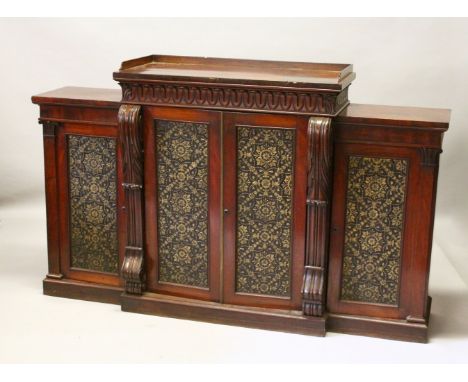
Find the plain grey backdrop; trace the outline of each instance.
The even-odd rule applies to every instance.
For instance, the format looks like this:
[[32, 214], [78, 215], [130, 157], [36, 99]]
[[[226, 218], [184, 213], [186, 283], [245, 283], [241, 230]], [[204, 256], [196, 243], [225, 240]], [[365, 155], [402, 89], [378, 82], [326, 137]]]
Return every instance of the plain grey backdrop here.
[[[303, 359], [293, 351], [319, 343], [319, 339], [136, 315], [120, 314], [118, 307], [45, 297], [41, 295], [41, 279], [46, 273], [46, 257], [42, 130], [37, 123], [38, 107], [31, 104], [30, 97], [35, 94], [67, 85], [112, 88], [119, 88], [111, 76], [123, 60], [151, 54], [166, 54], [299, 61], [352, 63], [357, 76], [350, 89], [350, 102], [392, 105], [452, 108], [451, 126], [445, 137], [440, 167], [431, 282], [431, 292], [434, 298], [434, 342], [419, 353], [410, 345], [403, 349], [399, 343], [332, 334], [316, 356], [326, 361], [336, 357], [342, 360], [389, 360], [384, 355], [390, 353], [400, 361], [442, 359], [454, 361], [467, 359], [466, 330], [468, 267], [468, 204], [467, 200], [468, 178], [468, 111], [466, 94], [468, 87], [468, 19], [202, 19], [0, 19], [1, 84], [0, 107], [0, 276], [2, 305], [11, 307], [0, 318], [1, 326], [22, 324], [21, 328], [6, 332], [0, 347], [0, 360], [101, 360], [132, 359], [137, 356], [142, 360], [252, 360], [250, 353], [234, 350], [250, 340], [259, 345], [251, 346], [249, 351], [263, 352], [264, 361], [277, 359], [273, 344], [284, 341], [295, 348], [283, 348], [291, 359]], [[179, 325], [176, 330], [193, 341], [207, 337], [205, 354], [188, 345], [182, 350], [174, 345], [163, 354], [139, 351], [135, 354], [122, 349], [118, 352], [111, 341], [137, 341], [154, 334], [156, 343], [163, 338], [171, 340], [165, 325]], [[116, 336], [120, 328], [129, 322], [155, 329], [153, 334], [138, 332], [111, 339], [102, 335]], [[51, 335], [69, 351], [42, 351], [40, 345]], [[369, 346], [359, 355], [339, 351], [340, 341]], [[226, 340], [226, 335], [234, 348], [220, 353], [216, 344]], [[94, 344], [93, 351], [84, 343], [84, 339]], [[378, 353], [380, 345], [387, 353]], [[29, 313], [37, 319], [27, 319]]]

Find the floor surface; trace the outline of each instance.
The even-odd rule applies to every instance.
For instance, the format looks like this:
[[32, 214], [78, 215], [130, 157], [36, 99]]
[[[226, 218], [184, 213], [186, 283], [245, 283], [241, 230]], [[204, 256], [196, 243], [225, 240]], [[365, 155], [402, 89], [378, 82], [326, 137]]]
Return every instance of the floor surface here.
[[119, 306], [52, 297], [42, 295], [42, 282], [47, 270], [45, 211], [43, 198], [26, 202], [0, 206], [0, 362], [161, 362], [333, 362], [374, 362], [379, 363], [396, 362], [403, 363], [468, 362], [468, 288], [438, 246], [434, 244], [430, 284], [430, 293], [433, 298], [429, 344], [418, 344], [331, 333], [321, 338], [181, 320], [121, 312]]

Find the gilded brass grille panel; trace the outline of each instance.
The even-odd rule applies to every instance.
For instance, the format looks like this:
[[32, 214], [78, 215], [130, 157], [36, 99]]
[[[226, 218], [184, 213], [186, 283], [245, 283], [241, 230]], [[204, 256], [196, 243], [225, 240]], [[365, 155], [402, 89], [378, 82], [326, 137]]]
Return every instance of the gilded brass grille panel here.
[[341, 299], [346, 300], [391, 305], [398, 305], [400, 266], [404, 213], [407, 183], [408, 162], [404, 159], [396, 159], [350, 156], [348, 166], [346, 218]]
[[196, 123], [172, 121], [155, 120], [156, 136], [158, 199], [158, 245], [159, 267], [159, 281], [204, 288], [208, 287], [208, 174], [208, 125], [203, 123]]
[[95, 271], [118, 274], [117, 209], [116, 202], [116, 142], [115, 138], [68, 135], [68, 169], [69, 175], [71, 267]]
[[295, 131], [291, 129], [237, 126], [237, 223], [236, 264], [236, 292], [286, 297], [290, 296], [291, 284], [291, 244], [293, 171], [294, 161]]

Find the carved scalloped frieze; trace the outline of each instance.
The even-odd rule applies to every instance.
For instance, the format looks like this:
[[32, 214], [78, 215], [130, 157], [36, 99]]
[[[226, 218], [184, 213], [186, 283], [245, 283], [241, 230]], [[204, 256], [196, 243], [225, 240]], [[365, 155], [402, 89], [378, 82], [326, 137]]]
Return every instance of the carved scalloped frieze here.
[[328, 115], [336, 115], [348, 102], [348, 88], [339, 93], [333, 92], [322, 92], [315, 90], [308, 91], [300, 90], [286, 90], [225, 87], [220, 86], [162, 83], [129, 83], [121, 82], [123, 97], [123, 102], [131, 102], [148, 104], [188, 106], [210, 108], [258, 110], [280, 112]]

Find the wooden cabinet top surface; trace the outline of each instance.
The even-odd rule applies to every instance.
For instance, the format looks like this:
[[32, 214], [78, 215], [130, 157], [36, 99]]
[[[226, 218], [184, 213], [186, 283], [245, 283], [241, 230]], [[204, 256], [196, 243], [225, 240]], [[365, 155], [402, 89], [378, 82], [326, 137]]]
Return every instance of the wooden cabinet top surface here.
[[36, 104], [52, 104], [93, 106], [114, 107], [118, 108], [122, 97], [122, 93], [120, 89], [105, 89], [99, 88], [77, 87], [70, 86], [56, 89], [36, 95], [32, 97], [32, 102]]
[[410, 107], [379, 105], [351, 104], [339, 114], [336, 119], [337, 122], [373, 124], [380, 125], [396, 125], [404, 127], [412, 127], [429, 128], [447, 130], [449, 125], [451, 111], [449, 109]]
[[114, 80], [123, 80], [192, 81], [198, 83], [211, 83], [236, 85], [249, 85], [272, 86], [293, 88], [326, 89], [333, 91], [340, 91], [349, 85], [355, 77], [352, 65], [347, 64], [314, 63], [236, 59], [180, 56], [153, 55], [122, 62], [120, 70], [114, 73]]
[[[450, 110], [446, 109], [410, 107], [355, 104], [352, 103], [336, 117], [336, 122], [355, 123], [370, 123], [385, 125], [398, 125], [404, 127], [418, 127], [431, 128], [445, 130], [448, 128], [450, 119]], [[121, 89], [105, 89], [81, 87], [64, 87], [33, 96], [32, 101], [37, 104], [88, 105], [118, 108], [121, 102], [122, 94]]]

